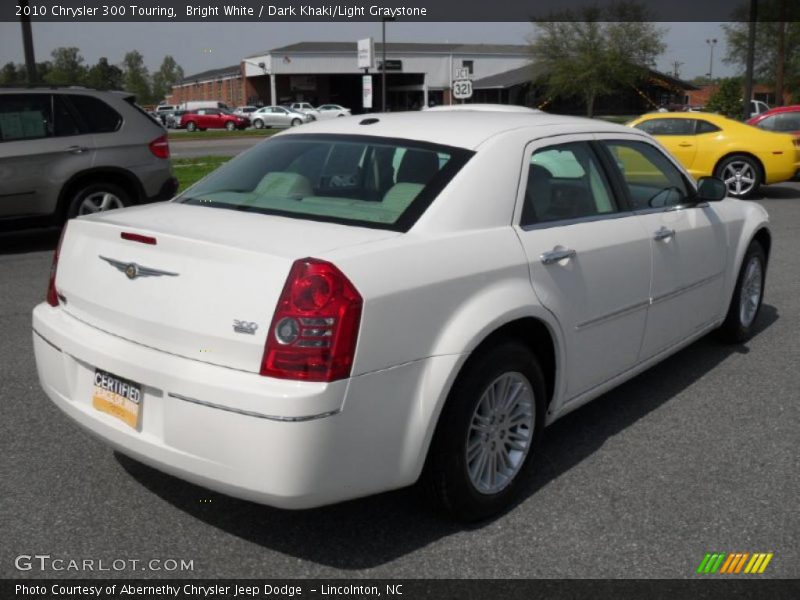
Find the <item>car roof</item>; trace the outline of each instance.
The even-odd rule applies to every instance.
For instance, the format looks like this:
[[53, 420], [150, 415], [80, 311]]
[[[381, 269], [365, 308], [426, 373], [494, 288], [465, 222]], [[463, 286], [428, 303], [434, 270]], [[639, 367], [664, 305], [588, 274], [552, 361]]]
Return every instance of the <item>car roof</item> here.
[[773, 114], [789, 112], [800, 112], [800, 105], [790, 105], [777, 107], [772, 108], [765, 112], [758, 115], [759, 117], [768, 116]]
[[657, 112], [645, 114], [633, 120], [632, 123], [637, 123], [649, 120], [663, 118], [690, 119], [696, 120], [701, 119], [706, 120], [714, 124], [719, 126], [735, 124], [743, 124], [740, 122], [716, 113], [704, 112], [692, 112], [686, 111], [684, 112], [665, 112], [661, 113]]
[[407, 139], [470, 149], [475, 149], [490, 138], [503, 133], [524, 128], [537, 128], [536, 137], [545, 137], [557, 134], [591, 132], [606, 132], [631, 133], [630, 128], [599, 120], [529, 111], [522, 112], [478, 111], [459, 110], [455, 111], [417, 111], [386, 113], [374, 113], [339, 119], [318, 121], [306, 124], [301, 128], [292, 129], [276, 135], [300, 135], [310, 133], [352, 135], [366, 135], [400, 139]]

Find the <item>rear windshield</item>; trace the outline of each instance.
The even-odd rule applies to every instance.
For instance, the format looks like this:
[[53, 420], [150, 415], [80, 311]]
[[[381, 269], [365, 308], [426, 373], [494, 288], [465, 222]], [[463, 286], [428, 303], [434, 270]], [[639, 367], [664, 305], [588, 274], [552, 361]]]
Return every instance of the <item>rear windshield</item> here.
[[189, 204], [256, 212], [312, 220], [326, 221], [399, 231], [407, 231], [473, 154], [468, 150], [405, 140], [366, 136], [297, 134], [272, 138], [236, 158], [184, 192], [176, 201]]

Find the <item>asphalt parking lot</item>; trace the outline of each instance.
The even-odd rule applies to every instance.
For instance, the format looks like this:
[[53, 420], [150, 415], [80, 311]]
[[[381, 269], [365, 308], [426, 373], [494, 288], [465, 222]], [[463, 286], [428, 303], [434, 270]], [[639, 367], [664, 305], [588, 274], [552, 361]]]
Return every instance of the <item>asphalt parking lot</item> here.
[[16, 571], [13, 560], [20, 554], [46, 554], [67, 559], [192, 559], [193, 572], [123, 570], [95, 576], [290, 577], [480, 577], [691, 578], [706, 552], [774, 552], [774, 557], [763, 577], [800, 578], [798, 498], [800, 485], [800, 184], [787, 184], [766, 189], [761, 203], [771, 212], [774, 243], [758, 334], [745, 346], [730, 348], [708, 337], [553, 425], [548, 431], [537, 473], [521, 502], [507, 514], [479, 526], [462, 527], [429, 512], [414, 490], [403, 490], [304, 513], [281, 511], [215, 494], [160, 473], [117, 454], [79, 430], [54, 407], [39, 388], [32, 352], [30, 311], [43, 300], [56, 232], [9, 234], [0, 236], [0, 404], [0, 577], [92, 576], [92, 572]]

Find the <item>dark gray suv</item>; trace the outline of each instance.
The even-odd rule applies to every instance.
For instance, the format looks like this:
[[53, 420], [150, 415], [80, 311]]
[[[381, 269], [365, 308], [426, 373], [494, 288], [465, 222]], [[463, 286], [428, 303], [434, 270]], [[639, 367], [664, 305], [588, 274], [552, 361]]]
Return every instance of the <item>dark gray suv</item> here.
[[136, 105], [134, 95], [122, 92], [104, 92], [81, 88], [1, 88], [0, 93], [0, 230], [42, 224], [57, 224], [67, 218], [134, 204], [169, 199], [176, 193], [177, 181], [172, 175], [166, 131]]

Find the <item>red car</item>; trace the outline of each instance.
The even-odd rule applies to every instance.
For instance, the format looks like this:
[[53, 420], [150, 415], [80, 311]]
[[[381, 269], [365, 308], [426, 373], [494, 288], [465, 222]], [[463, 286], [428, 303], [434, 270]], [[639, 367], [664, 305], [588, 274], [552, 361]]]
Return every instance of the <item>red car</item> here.
[[230, 131], [237, 129], [244, 129], [250, 125], [250, 119], [219, 109], [210, 108], [206, 109], [200, 109], [183, 114], [181, 118], [181, 128], [185, 128], [189, 131], [224, 128]]
[[765, 130], [777, 132], [784, 132], [800, 137], [800, 105], [793, 105], [773, 108], [750, 119], [747, 123]]

